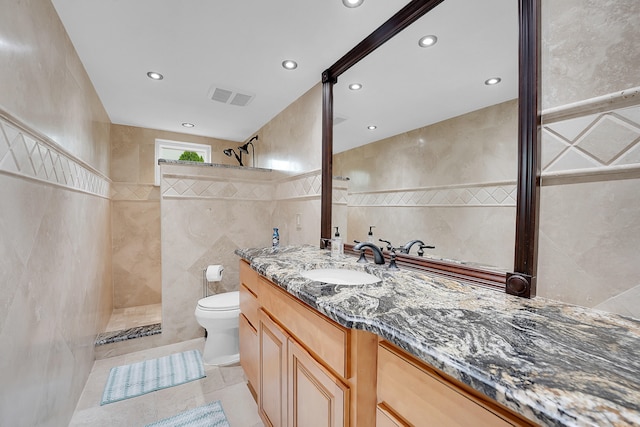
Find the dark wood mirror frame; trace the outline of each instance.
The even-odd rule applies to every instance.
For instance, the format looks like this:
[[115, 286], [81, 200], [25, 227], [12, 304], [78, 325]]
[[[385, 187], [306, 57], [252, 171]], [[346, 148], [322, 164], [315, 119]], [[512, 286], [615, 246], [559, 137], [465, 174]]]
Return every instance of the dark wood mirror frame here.
[[[514, 272], [501, 273], [465, 265], [403, 255], [397, 255], [397, 265], [438, 273], [450, 277], [485, 286], [501, 289], [510, 294], [530, 298], [536, 295], [536, 281], [539, 205], [540, 173], [539, 161], [540, 157], [539, 129], [540, 125], [540, 109], [538, 89], [539, 59], [540, 0], [519, 0], [519, 96], [518, 119], [518, 165]], [[321, 248], [325, 240], [331, 238], [333, 149], [333, 86], [340, 75], [412, 23], [445, 0], [413, 0], [330, 67], [322, 73], [322, 187], [321, 210]], [[352, 252], [352, 245], [345, 245], [345, 252]]]

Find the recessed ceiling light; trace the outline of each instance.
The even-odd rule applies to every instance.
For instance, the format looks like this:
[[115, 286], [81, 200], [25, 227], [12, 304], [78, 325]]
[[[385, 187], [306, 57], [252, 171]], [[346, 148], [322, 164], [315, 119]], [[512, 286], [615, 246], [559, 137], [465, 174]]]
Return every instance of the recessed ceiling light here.
[[296, 69], [298, 65], [295, 61], [291, 60], [286, 60], [282, 62], [282, 65], [285, 69], [290, 70]]
[[366, 128], [369, 130], [373, 130], [377, 129], [377, 126], [373, 125], [371, 125]]
[[430, 47], [436, 44], [438, 39], [437, 36], [433, 35], [428, 35], [421, 38], [420, 39], [418, 43], [420, 47], [427, 48], [425, 47]]
[[486, 85], [495, 85], [501, 82], [501, 78], [497, 77], [493, 77], [488, 79], [484, 82], [485, 84]]
[[192, 128], [196, 126], [193, 123], [185, 122], [181, 124], [183, 125], [182, 126], [186, 128]]
[[345, 6], [349, 8], [355, 8], [360, 6], [363, 4], [364, 0], [342, 0], [342, 1], [344, 5]]
[[348, 86], [350, 90], [360, 90], [362, 88], [362, 84], [358, 83], [353, 83]]
[[163, 75], [157, 72], [149, 71], [147, 74], [148, 77], [154, 80], [161, 80], [163, 79]]

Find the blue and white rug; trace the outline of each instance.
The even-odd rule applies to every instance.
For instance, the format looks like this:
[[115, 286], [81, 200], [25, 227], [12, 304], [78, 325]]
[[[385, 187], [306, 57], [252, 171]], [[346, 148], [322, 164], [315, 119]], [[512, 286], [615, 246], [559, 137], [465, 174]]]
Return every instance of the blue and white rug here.
[[220, 401], [215, 401], [206, 405], [189, 410], [183, 412], [174, 416], [146, 425], [145, 427], [230, 427], [225, 415]]
[[205, 377], [204, 367], [200, 353], [197, 349], [128, 365], [118, 366], [111, 369], [102, 397], [101, 405], [123, 400], [166, 388], [196, 380]]

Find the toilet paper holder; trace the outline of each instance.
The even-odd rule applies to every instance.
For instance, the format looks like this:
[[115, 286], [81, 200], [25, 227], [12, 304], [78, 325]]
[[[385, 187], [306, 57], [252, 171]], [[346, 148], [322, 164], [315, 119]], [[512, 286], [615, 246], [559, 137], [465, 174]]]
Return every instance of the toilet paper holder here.
[[208, 282], [217, 282], [221, 281], [224, 269], [221, 265], [210, 265], [206, 267], [208, 268], [203, 269], [202, 275], [203, 299], [209, 296]]

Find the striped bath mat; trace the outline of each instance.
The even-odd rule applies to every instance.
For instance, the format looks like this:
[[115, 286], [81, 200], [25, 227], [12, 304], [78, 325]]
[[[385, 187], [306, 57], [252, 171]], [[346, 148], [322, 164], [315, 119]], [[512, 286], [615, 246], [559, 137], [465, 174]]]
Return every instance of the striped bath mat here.
[[101, 405], [123, 400], [195, 380], [205, 377], [204, 368], [200, 352], [196, 349], [155, 359], [148, 360], [128, 365], [118, 366], [111, 369], [103, 394]]
[[149, 424], [144, 427], [230, 427], [225, 415], [220, 401], [216, 401], [209, 404], [186, 411], [174, 416]]

